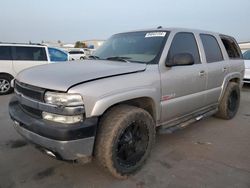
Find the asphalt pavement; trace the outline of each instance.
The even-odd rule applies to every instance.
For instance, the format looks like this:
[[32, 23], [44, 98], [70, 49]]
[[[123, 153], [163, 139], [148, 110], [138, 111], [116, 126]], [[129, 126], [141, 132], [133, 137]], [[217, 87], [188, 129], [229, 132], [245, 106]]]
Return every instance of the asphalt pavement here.
[[237, 115], [234, 119], [227, 121], [211, 117], [193, 124], [185, 129], [176, 132], [172, 134], [158, 135], [155, 145], [150, 157], [144, 167], [136, 174], [126, 180], [118, 180], [114, 178], [108, 173], [102, 170], [94, 163], [83, 165], [68, 163], [56, 160], [45, 155], [30, 145], [20, 136], [16, 132], [8, 115], [8, 102], [12, 95], [0, 96], [0, 188], [37, 188], [41, 187], [66, 188], [90, 187], [94, 188], [105, 187], [111, 188], [115, 187], [120, 188], [126, 187], [135, 188], [148, 188], [157, 187], [184, 188], [188, 187], [193, 188], [250, 188], [250, 85], [243, 87], [241, 98], [241, 103], [239, 111]]

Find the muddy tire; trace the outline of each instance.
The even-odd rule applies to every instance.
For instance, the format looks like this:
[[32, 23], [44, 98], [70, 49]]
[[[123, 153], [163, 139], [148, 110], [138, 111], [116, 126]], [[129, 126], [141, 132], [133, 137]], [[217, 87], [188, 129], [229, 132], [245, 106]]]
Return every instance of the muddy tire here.
[[220, 102], [218, 109], [218, 111], [215, 116], [220, 118], [228, 120], [233, 118], [236, 114], [238, 110], [240, 101], [240, 89], [238, 84], [233, 82], [230, 82], [227, 87], [225, 92]]
[[13, 92], [13, 88], [11, 86], [11, 80], [14, 78], [8, 75], [3, 75], [5, 74], [1, 75], [0, 76], [0, 95], [6, 95]]
[[146, 111], [140, 108], [135, 107], [126, 105], [120, 105], [110, 109], [101, 119], [97, 135], [97, 139], [95, 145], [95, 157], [98, 163], [105, 168], [114, 176], [119, 179], [123, 179], [134, 173], [139, 169], [140, 169], [148, 157], [150, 153], [152, 147], [155, 140], [155, 125], [153, 120], [150, 114]]

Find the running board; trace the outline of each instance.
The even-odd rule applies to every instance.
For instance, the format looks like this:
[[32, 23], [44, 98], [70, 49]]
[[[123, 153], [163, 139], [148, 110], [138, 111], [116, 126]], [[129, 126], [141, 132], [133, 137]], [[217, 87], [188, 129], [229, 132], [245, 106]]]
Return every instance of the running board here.
[[214, 109], [203, 114], [197, 116], [193, 118], [191, 118], [185, 121], [177, 123], [178, 124], [170, 126], [164, 125], [159, 127], [157, 131], [160, 134], [169, 134], [181, 129], [182, 129], [193, 123], [210, 116], [214, 115], [218, 110], [217, 108], [215, 109]]

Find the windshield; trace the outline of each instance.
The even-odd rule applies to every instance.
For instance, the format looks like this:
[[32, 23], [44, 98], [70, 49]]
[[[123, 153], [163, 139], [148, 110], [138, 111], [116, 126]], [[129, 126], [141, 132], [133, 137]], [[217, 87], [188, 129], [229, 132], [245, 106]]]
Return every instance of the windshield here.
[[168, 35], [168, 31], [144, 31], [142, 32], [137, 32], [123, 33], [114, 35], [110, 38], [100, 47], [96, 51], [93, 55], [99, 59], [108, 59], [110, 60], [124, 59], [130, 62], [149, 63], [155, 63], [156, 58], [160, 55]]

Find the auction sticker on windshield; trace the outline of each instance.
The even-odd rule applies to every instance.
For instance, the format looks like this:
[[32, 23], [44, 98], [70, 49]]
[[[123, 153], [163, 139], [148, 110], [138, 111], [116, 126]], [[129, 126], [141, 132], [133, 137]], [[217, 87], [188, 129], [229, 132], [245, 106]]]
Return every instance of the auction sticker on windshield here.
[[146, 33], [145, 38], [154, 37], [165, 37], [166, 33], [167, 32], [149, 32], [151, 33]]

